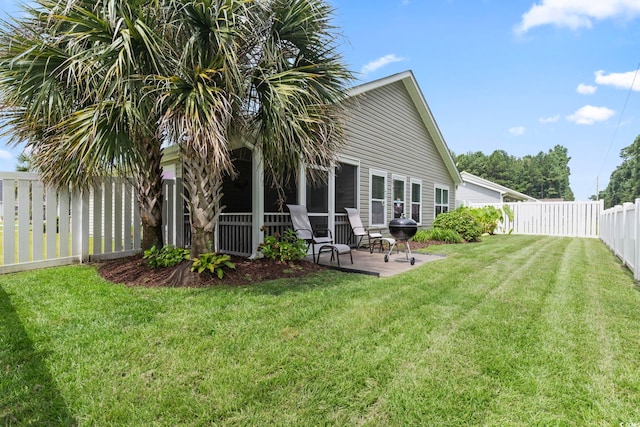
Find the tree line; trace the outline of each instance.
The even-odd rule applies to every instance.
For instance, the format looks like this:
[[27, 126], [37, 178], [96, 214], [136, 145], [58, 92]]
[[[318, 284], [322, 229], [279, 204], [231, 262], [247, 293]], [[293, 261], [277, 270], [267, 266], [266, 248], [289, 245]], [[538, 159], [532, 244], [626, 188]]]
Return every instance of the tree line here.
[[491, 155], [486, 155], [480, 151], [457, 155], [452, 154], [459, 170], [465, 171], [527, 195], [539, 199], [561, 199], [572, 202], [575, 198], [569, 182], [570, 170], [568, 164], [570, 160], [567, 148], [557, 144], [553, 149], [549, 149], [546, 153], [541, 151], [536, 155], [527, 155], [521, 158], [510, 155], [502, 150], [495, 150]]

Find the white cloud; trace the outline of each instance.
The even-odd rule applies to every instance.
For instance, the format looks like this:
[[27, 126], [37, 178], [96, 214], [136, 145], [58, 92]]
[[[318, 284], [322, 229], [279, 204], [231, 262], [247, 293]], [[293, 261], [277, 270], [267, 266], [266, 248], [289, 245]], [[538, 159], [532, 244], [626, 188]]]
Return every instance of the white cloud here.
[[594, 94], [597, 90], [597, 86], [587, 85], [583, 84], [579, 84], [576, 90], [579, 94], [588, 95]]
[[545, 118], [541, 118], [540, 117], [539, 122], [543, 124], [552, 123], [558, 122], [559, 118], [559, 114], [555, 116]]
[[517, 126], [519, 127], [513, 127], [508, 130], [509, 134], [513, 135], [514, 136], [520, 136], [524, 134], [525, 132], [525, 127], [521, 126]]
[[367, 74], [375, 71], [391, 63], [404, 61], [406, 59], [403, 57], [399, 57], [394, 54], [389, 54], [370, 62], [363, 67], [362, 68], [361, 73], [366, 75]]
[[606, 121], [615, 114], [615, 111], [610, 109], [606, 107], [597, 107], [589, 105], [585, 105], [579, 109], [573, 114], [566, 117], [568, 121], [575, 122], [576, 124], [591, 125], [597, 122], [602, 121]]
[[633, 91], [640, 91], [640, 75], [637, 75], [637, 71], [632, 71], [620, 73], [611, 73], [607, 74], [602, 70], [595, 72], [595, 80], [597, 84], [612, 86], [623, 89], [629, 89], [633, 86]]
[[587, 28], [592, 28], [592, 20], [601, 20], [611, 18], [618, 18], [630, 20], [640, 15], [640, 1], [636, 0], [542, 0], [534, 5], [527, 12], [522, 15], [522, 20], [515, 28], [516, 34], [523, 34], [535, 27], [546, 25], [554, 25], [558, 27], [565, 27], [575, 30], [582, 27]]
[[0, 150], [0, 159], [4, 160], [8, 160], [12, 158], [13, 157], [11, 153], [5, 150]]

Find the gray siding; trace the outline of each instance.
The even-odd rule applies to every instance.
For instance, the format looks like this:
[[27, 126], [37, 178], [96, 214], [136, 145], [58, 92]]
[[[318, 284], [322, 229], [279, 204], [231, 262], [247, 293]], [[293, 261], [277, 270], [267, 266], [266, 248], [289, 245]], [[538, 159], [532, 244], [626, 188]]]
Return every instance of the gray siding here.
[[498, 203], [502, 202], [502, 198], [499, 192], [467, 182], [463, 185], [459, 186], [457, 193], [457, 200], [461, 202], [478, 203]]
[[392, 192], [392, 175], [396, 174], [406, 177], [406, 201], [410, 204], [410, 178], [422, 180], [422, 227], [431, 227], [434, 216], [434, 187], [438, 185], [449, 189], [449, 210], [455, 209], [456, 191], [454, 182], [443, 161], [409, 94], [401, 81], [365, 92], [347, 103], [348, 115], [346, 126], [347, 145], [341, 153], [360, 160], [360, 209], [363, 222], [368, 222], [369, 214], [369, 174], [371, 169], [387, 171], [387, 190], [386, 199], [387, 223], [392, 217], [392, 205], [390, 201]]

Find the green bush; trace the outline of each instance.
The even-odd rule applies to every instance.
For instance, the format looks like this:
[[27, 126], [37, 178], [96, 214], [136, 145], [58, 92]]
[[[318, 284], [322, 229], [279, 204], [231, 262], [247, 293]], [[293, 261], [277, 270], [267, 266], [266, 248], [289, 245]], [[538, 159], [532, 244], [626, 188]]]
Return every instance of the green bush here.
[[431, 239], [431, 237], [430, 230], [423, 229], [419, 229], [414, 236], [412, 240], [416, 242], [420, 242], [421, 243], [426, 242], [434, 239]]
[[480, 226], [483, 234], [494, 234], [494, 233], [499, 222], [501, 222], [503, 217], [501, 210], [493, 206], [487, 206], [480, 208], [473, 208], [469, 209]]
[[167, 267], [175, 266], [185, 260], [190, 260], [190, 252], [188, 249], [178, 248], [168, 245], [159, 249], [155, 246], [149, 249], [144, 251], [143, 259], [145, 259], [148, 266], [152, 268]]
[[455, 230], [438, 228], [432, 229], [422, 229], [417, 232], [413, 239], [414, 241], [419, 242], [423, 242], [434, 241], [447, 243], [454, 244], [459, 243], [463, 243], [464, 240]]
[[434, 228], [447, 229], [456, 231], [465, 241], [469, 242], [478, 241], [482, 233], [482, 229], [475, 219], [473, 214], [467, 208], [459, 208], [459, 209], [438, 215], [433, 224]]
[[191, 271], [196, 271], [201, 274], [216, 274], [219, 279], [224, 278], [224, 268], [235, 269], [235, 264], [230, 261], [230, 256], [225, 254], [206, 253], [193, 260]]
[[298, 238], [294, 230], [288, 229], [281, 238], [278, 232], [274, 235], [265, 237], [265, 241], [259, 247], [259, 249], [266, 258], [284, 262], [288, 262], [303, 259], [307, 254], [307, 245], [305, 241]]

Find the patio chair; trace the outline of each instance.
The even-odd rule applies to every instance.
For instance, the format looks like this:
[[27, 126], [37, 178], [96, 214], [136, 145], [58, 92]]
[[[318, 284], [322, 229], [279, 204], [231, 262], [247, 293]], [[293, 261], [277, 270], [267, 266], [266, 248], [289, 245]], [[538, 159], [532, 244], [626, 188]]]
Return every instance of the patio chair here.
[[[290, 214], [293, 228], [299, 239], [307, 241], [307, 252], [310, 247], [312, 251], [313, 262], [318, 262], [321, 253], [331, 251], [333, 261], [334, 254], [339, 257], [340, 254], [346, 253], [350, 253], [350, 247], [347, 251], [347, 245], [343, 245], [335, 244], [330, 229], [313, 229], [311, 225], [306, 207], [301, 205], [297, 205], [287, 204]], [[316, 257], [316, 245], [319, 248], [317, 258]]]
[[359, 210], [355, 208], [344, 208], [348, 215], [348, 219], [352, 229], [352, 234], [349, 239], [349, 244], [354, 237], [357, 241], [355, 248], [358, 249], [362, 243], [362, 240], [367, 236], [370, 253], [373, 253], [374, 248], [379, 244], [381, 252], [383, 248], [383, 243], [387, 243], [390, 248], [395, 243], [395, 239], [389, 238], [384, 238], [379, 228], [375, 231], [364, 227], [360, 217]]

